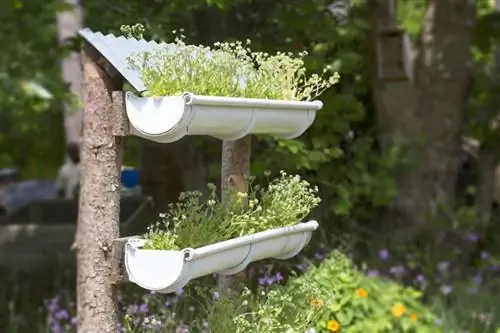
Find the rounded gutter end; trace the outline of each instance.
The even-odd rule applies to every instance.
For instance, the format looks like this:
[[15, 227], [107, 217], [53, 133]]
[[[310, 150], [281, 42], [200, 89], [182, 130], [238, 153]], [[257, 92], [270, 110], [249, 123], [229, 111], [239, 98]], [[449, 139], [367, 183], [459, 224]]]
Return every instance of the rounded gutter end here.
[[145, 289], [153, 291], [159, 291], [167, 289], [176, 284], [185, 277], [185, 266], [184, 251], [178, 251], [146, 250], [138, 249], [134, 251], [129, 250], [125, 252], [125, 267], [130, 281]]
[[193, 93], [187, 92], [183, 94], [182, 95], [182, 100], [183, 100], [185, 105], [190, 105], [194, 103], [195, 99], [195, 95]]
[[[156, 136], [159, 140], [168, 134], [174, 137], [181, 137], [185, 134], [184, 128], [178, 125], [183, 122], [190, 115], [186, 113], [184, 96], [178, 96], [140, 97], [130, 92], [126, 92], [125, 97], [125, 106], [128, 119], [131, 126], [137, 133], [149, 139]], [[189, 96], [188, 100], [193, 99]], [[173, 131], [174, 127], [177, 130]]]
[[311, 226], [311, 229], [316, 230], [319, 228], [319, 224], [318, 221], [314, 220], [312, 220], [306, 223]]
[[193, 260], [194, 258], [194, 249], [192, 248], [186, 248], [181, 251], [184, 253], [184, 260], [188, 262]]
[[317, 221], [313, 220], [312, 221], [306, 222], [301, 223], [303, 228], [299, 233], [292, 236], [296, 239], [296, 246], [290, 249], [286, 252], [274, 257], [275, 259], [282, 260], [286, 260], [291, 258], [295, 256], [301, 252], [311, 239], [313, 231], [317, 229], [319, 225]]
[[313, 103], [313, 108], [314, 110], [318, 110], [322, 109], [324, 105], [322, 101], [318, 100], [315, 100], [310, 103]]

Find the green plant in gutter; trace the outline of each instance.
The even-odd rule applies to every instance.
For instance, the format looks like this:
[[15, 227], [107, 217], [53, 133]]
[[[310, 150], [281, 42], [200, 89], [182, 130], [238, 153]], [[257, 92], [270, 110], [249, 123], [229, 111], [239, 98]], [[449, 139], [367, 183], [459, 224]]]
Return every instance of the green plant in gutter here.
[[[153, 51], [135, 53], [129, 59], [130, 65], [138, 69], [147, 88], [146, 96], [163, 96], [178, 95], [188, 92], [200, 95], [305, 101], [314, 99], [340, 79], [338, 73], [330, 73], [328, 68], [324, 69], [322, 75], [314, 74], [308, 76], [305, 69], [304, 58], [308, 52], [296, 54], [279, 52], [273, 55], [263, 52], [254, 52], [249, 47], [251, 41], [226, 43], [218, 42], [211, 47], [190, 45], [185, 44], [183, 35], [177, 36], [174, 30], [174, 42], [163, 49], [157, 49]], [[129, 29], [122, 27], [122, 32], [128, 37], [142, 36], [135, 26]]]
[[[236, 192], [230, 193], [233, 199], [224, 204], [217, 198], [215, 185], [209, 185], [210, 194], [208, 200], [203, 200], [201, 192], [186, 192], [182, 194], [177, 202], [171, 205], [168, 213], [161, 215], [158, 222], [149, 227], [145, 236], [146, 242], [145, 248], [163, 250], [175, 250], [188, 247], [194, 248], [233, 238], [271, 229], [294, 225], [303, 219], [320, 203], [320, 199], [317, 195], [318, 189], [296, 175], [290, 175], [282, 171], [280, 177], [272, 180], [267, 187], [251, 186], [249, 193], [242, 193]], [[248, 205], [242, 204], [248, 199]]]

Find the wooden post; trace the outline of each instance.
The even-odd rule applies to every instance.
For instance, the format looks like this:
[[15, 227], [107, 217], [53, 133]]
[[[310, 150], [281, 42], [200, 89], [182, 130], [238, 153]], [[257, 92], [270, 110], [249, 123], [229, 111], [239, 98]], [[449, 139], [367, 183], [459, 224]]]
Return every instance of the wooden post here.
[[[252, 137], [247, 136], [243, 138], [235, 141], [223, 141], [222, 146], [221, 180], [221, 199], [223, 203], [228, 202], [232, 199], [229, 196], [231, 189], [232, 188], [239, 192], [248, 193], [248, 185], [247, 178], [250, 173], [251, 138]], [[226, 289], [235, 287], [239, 283], [245, 282], [246, 276], [245, 271], [244, 271], [234, 276], [225, 276], [219, 275], [218, 280], [218, 285], [221, 287]]]
[[76, 241], [77, 259], [77, 290], [78, 332], [87, 333], [95, 332], [106, 333], [116, 333], [118, 329], [116, 286], [110, 282], [112, 270], [112, 257], [111, 250], [114, 240], [119, 237], [119, 212], [120, 190], [119, 179], [122, 156], [122, 137], [113, 136], [116, 130], [112, 120], [113, 116], [112, 91], [121, 90], [119, 78], [113, 78], [99, 64], [91, 48], [87, 44], [83, 61], [85, 84], [85, 106], [83, 118], [82, 167], [80, 200]]

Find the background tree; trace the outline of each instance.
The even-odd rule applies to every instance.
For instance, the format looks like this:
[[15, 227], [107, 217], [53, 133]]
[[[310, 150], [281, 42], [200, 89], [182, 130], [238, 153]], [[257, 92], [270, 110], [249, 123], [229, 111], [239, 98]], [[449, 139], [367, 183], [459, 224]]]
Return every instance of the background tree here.
[[[64, 126], [66, 143], [75, 142], [79, 143], [82, 130], [82, 99], [83, 77], [81, 59], [79, 52], [70, 52], [65, 58], [61, 60], [62, 64], [62, 76], [63, 80], [68, 86], [73, 98], [64, 103]], [[61, 11], [57, 13], [57, 25], [59, 41], [62, 45], [77, 36], [79, 30], [83, 28], [83, 12], [78, 0], [68, 0], [67, 3], [69, 8], [65, 11]]]

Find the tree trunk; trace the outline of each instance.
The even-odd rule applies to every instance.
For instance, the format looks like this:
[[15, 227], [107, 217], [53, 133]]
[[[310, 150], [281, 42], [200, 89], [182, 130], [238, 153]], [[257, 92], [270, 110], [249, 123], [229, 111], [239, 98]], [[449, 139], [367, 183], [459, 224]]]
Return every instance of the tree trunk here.
[[[422, 228], [428, 227], [432, 220], [443, 213], [442, 207], [453, 207], [455, 199], [455, 183], [458, 170], [461, 139], [462, 117], [470, 84], [472, 65], [470, 49], [475, 16], [475, 0], [429, 0], [415, 57], [415, 81], [384, 82], [374, 76], [373, 84], [374, 98], [377, 108], [381, 147], [386, 149], [396, 142], [405, 144], [405, 152], [411, 152], [411, 169], [403, 171], [398, 175], [399, 194], [392, 207], [388, 211], [385, 219], [387, 226], [394, 227], [403, 224], [407, 226]], [[388, 24], [387, 11], [389, 0], [375, 0], [371, 2], [372, 47], [376, 42], [376, 28]], [[397, 49], [384, 52], [402, 52]]]
[[[81, 58], [78, 53], [72, 52], [66, 58], [62, 60], [62, 72], [63, 80], [69, 85], [69, 89], [75, 99], [70, 103], [66, 102], [64, 106], [64, 124], [66, 143], [73, 142], [80, 143], [82, 128], [82, 109], [81, 111], [83, 75], [81, 65]], [[61, 45], [68, 39], [76, 36], [81, 28], [82, 30], [83, 12], [78, 0], [66, 0], [66, 2], [72, 6], [72, 10], [59, 12], [57, 16], [57, 21], [59, 41]]]
[[[248, 193], [248, 183], [246, 178], [249, 176], [250, 170], [251, 142], [251, 136], [247, 136], [243, 138], [235, 141], [223, 141], [222, 146], [221, 180], [221, 199], [223, 203], [228, 202], [232, 199], [229, 196], [231, 189], [232, 188], [239, 192]], [[218, 275], [218, 284], [222, 289], [233, 288], [246, 280], [246, 272], [245, 270], [233, 276]]]
[[114, 333], [118, 332], [117, 323], [116, 286], [111, 284], [109, 278], [111, 273], [110, 248], [113, 240], [119, 237], [119, 205], [120, 195], [119, 176], [122, 157], [122, 138], [113, 136], [111, 128], [112, 102], [112, 91], [121, 89], [119, 82], [113, 82], [100, 67], [88, 58], [84, 58], [84, 70], [86, 86], [85, 106], [83, 122], [82, 175], [76, 243], [77, 255], [77, 292], [78, 332], [87, 333], [93, 332]]

